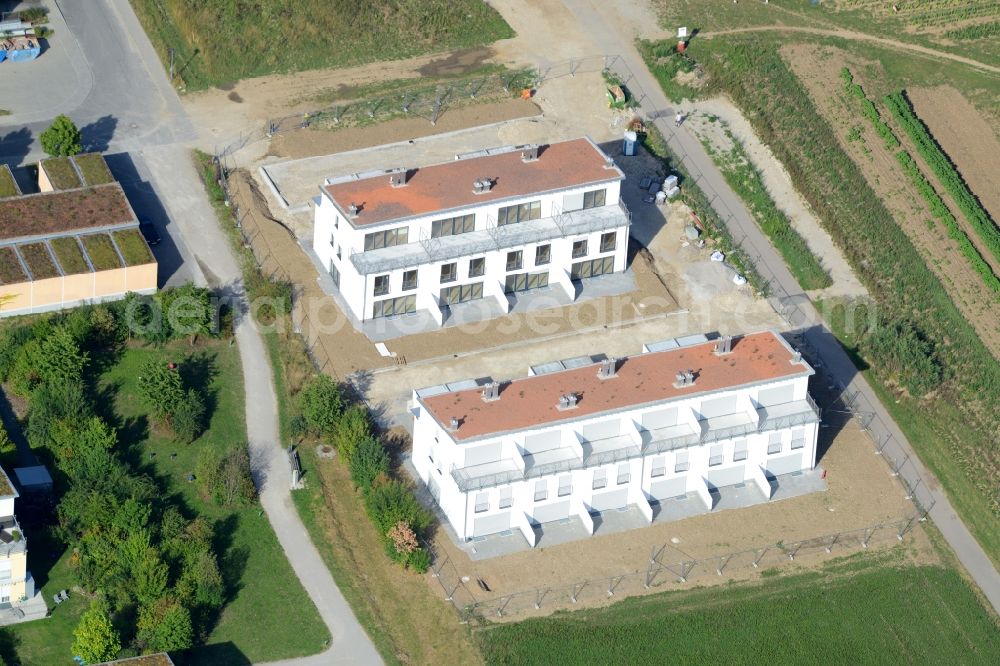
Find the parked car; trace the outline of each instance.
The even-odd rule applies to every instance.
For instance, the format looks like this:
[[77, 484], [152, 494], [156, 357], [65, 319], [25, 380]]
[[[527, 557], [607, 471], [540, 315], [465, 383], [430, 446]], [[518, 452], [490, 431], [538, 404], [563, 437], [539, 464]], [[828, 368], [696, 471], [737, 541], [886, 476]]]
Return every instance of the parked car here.
[[149, 246], [154, 246], [160, 244], [161, 238], [155, 226], [148, 220], [140, 220], [139, 229]]

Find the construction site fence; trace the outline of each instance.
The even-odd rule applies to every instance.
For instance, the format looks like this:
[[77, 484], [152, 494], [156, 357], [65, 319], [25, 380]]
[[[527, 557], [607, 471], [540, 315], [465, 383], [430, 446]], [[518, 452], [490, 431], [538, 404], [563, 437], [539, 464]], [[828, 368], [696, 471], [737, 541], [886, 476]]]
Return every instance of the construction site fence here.
[[615, 599], [660, 591], [683, 589], [688, 584], [702, 580], [717, 578], [741, 571], [780, 567], [805, 556], [819, 554], [827, 556], [857, 552], [878, 544], [902, 542], [918, 522], [924, 519], [920, 514], [915, 514], [862, 528], [831, 533], [806, 539], [762, 545], [757, 548], [716, 554], [708, 557], [691, 558], [670, 543], [653, 547], [647, 559], [627, 573], [539, 587], [482, 599], [472, 591], [479, 581], [463, 580], [455, 565], [447, 555], [441, 556], [432, 550], [435, 557], [431, 570], [445, 599], [453, 606], [461, 623], [483, 623], [515, 617], [546, 615], [556, 610], [603, 604]]

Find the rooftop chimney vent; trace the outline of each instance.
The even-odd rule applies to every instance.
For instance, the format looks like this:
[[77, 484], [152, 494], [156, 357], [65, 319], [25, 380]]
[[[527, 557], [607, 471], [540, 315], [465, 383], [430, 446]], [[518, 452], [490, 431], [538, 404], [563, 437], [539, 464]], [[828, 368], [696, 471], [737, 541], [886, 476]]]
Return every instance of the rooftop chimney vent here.
[[793, 352], [792, 357], [790, 361], [791, 364], [796, 364], [802, 362], [802, 355], [800, 351], [797, 350]]
[[487, 178], [481, 178], [474, 181], [473, 186], [473, 192], [476, 194], [482, 194], [490, 191], [492, 187], [493, 183], [491, 179]]
[[714, 350], [715, 355], [719, 356], [731, 353], [732, 349], [732, 336], [721, 336], [716, 342]]
[[675, 376], [675, 381], [673, 385], [676, 388], [682, 388], [694, 385], [694, 373], [690, 369], [685, 371], [678, 371]]
[[453, 432], [458, 430], [459, 426], [459, 421], [457, 417], [451, 417], [449, 424], [448, 430]]
[[407, 170], [403, 169], [398, 169], [390, 172], [390, 185], [395, 188], [402, 187], [406, 185], [408, 181], [407, 174]]
[[523, 147], [521, 151], [521, 160], [526, 163], [530, 162], [537, 161], [539, 157], [539, 146], [532, 144]]
[[558, 402], [557, 407], [558, 410], [563, 411], [573, 409], [577, 407], [578, 397], [575, 393], [570, 393], [561, 395]]
[[486, 385], [482, 392], [482, 398], [484, 402], [490, 402], [499, 400], [499, 382], [491, 382], [490, 384]]
[[609, 358], [601, 361], [597, 376], [599, 379], [604, 380], [616, 377], [617, 363], [617, 359], [613, 358]]
[[354, 217], [358, 217], [360, 209], [353, 201], [348, 208], [348, 212], [349, 216]]

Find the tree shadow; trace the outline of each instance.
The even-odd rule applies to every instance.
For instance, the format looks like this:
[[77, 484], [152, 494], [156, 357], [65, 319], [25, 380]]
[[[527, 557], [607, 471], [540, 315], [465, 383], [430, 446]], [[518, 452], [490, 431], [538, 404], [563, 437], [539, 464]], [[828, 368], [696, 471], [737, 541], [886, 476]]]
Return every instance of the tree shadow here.
[[80, 129], [81, 137], [81, 142], [85, 152], [103, 152], [107, 151], [116, 129], [118, 122], [117, 118], [109, 115], [106, 115]]
[[226, 600], [227, 604], [233, 600], [242, 587], [241, 579], [244, 573], [249, 556], [249, 551], [246, 547], [234, 547], [235, 534], [239, 527], [239, 516], [234, 512], [215, 522], [214, 526], [212, 548], [219, 558], [219, 566], [222, 574]]
[[31, 147], [33, 140], [31, 131], [26, 127], [8, 132], [7, 134], [0, 136], [0, 163], [5, 163], [11, 166], [12, 170], [16, 166], [20, 165], [23, 160], [30, 154]]
[[5, 628], [0, 630], [0, 659], [7, 664], [16, 664], [20, 663], [17, 653], [17, 649], [20, 643], [19, 637], [14, 633]]
[[252, 662], [231, 642], [226, 642], [196, 647], [183, 653], [183, 657], [177, 663], [187, 666], [249, 666]]
[[217, 406], [218, 389], [213, 383], [218, 374], [217, 360], [215, 355], [206, 351], [198, 351], [188, 356], [179, 366], [179, 371], [185, 389], [195, 389], [202, 397], [205, 408], [205, 421], [206, 427], [210, 423]]

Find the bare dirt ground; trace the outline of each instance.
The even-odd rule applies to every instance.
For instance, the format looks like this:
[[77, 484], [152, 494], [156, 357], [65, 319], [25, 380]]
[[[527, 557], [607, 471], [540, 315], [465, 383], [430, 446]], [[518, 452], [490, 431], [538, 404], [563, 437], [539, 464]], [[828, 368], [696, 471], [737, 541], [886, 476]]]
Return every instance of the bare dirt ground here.
[[760, 173], [762, 181], [779, 209], [787, 215], [793, 228], [802, 236], [812, 252], [819, 258], [822, 265], [830, 274], [833, 284], [827, 288], [810, 292], [810, 297], [814, 298], [866, 296], [868, 292], [854, 274], [848, 262], [800, 194], [796, 191], [786, 170], [767, 145], [756, 136], [750, 124], [735, 105], [726, 98], [713, 98], [684, 103], [679, 108], [687, 117], [685, 122], [701, 140], [708, 140], [717, 152], [729, 152], [733, 146], [733, 139], [725, 132], [726, 128], [743, 147], [752, 164]]
[[[849, 66], [856, 81], [867, 89], [877, 89], [877, 82], [869, 79], [869, 72], [879, 72], [877, 64], [835, 48], [792, 45], [782, 48], [782, 54], [808, 90], [819, 111], [833, 127], [843, 148], [857, 164], [868, 181], [941, 281], [958, 308], [982, 337], [984, 344], [1000, 359], [1000, 305], [983, 286], [982, 281], [959, 251], [955, 243], [941, 226], [934, 222], [926, 204], [902, 172], [899, 164], [857, 109], [856, 101], [845, 96], [838, 75], [842, 67]], [[860, 131], [865, 141], [850, 141], [845, 137], [854, 127]]]
[[540, 114], [540, 108], [530, 100], [511, 99], [501, 102], [487, 103], [464, 106], [445, 110], [435, 125], [420, 117], [394, 119], [374, 126], [350, 127], [334, 131], [309, 128], [280, 133], [271, 140], [267, 156], [294, 159], [354, 150], [372, 145], [373, 135], [377, 134], [380, 143], [392, 143], [522, 118], [534, 117]]
[[998, 157], [1000, 153], [1000, 140], [996, 137], [1000, 128], [992, 127], [986, 120], [957, 90], [949, 86], [940, 86], [933, 88], [915, 88], [907, 90], [918, 116], [927, 125], [935, 139], [958, 168], [962, 176], [994, 220], [1000, 220], [1000, 176], [998, 172]]
[[[789, 499], [654, 525], [544, 548], [527, 550], [502, 557], [473, 561], [444, 534], [437, 535], [434, 546], [449, 557], [454, 569], [446, 568], [453, 578], [467, 577], [470, 581], [454, 596], [459, 605], [536, 589], [565, 588], [584, 580], [594, 581], [586, 594], [581, 593], [577, 604], [559, 603], [558, 595], [551, 595], [536, 611], [522, 598], [512, 619], [553, 612], [558, 606], [577, 607], [612, 603], [604, 588], [612, 577], [644, 571], [652, 549], [667, 545], [667, 560], [700, 559], [857, 529], [914, 514], [914, 509], [884, 463], [877, 460], [870, 438], [852, 420], [841, 421], [842, 416], [824, 416], [827, 426], [820, 434], [821, 449], [833, 440], [819, 464], [828, 471], [828, 490]], [[762, 571], [776, 566], [786, 570], [809, 566], [858, 550], [845, 544], [842, 549], [834, 548], [829, 556], [821, 551], [788, 563], [787, 557], [765, 559], [758, 570], [734, 558], [721, 576], [710, 570], [693, 571], [689, 585], [711, 585], [759, 578]], [[641, 574], [624, 580], [615, 597], [680, 588], [676, 576], [669, 573], [659, 576], [652, 590], [643, 590]], [[907, 554], [919, 561], [936, 561], [936, 555], [922, 530], [913, 531]], [[428, 574], [427, 583], [433, 592], [442, 595], [441, 582]], [[888, 548], [898, 543], [894, 536], [877, 544]], [[482, 578], [490, 588], [489, 593], [477, 587], [476, 578]]]

